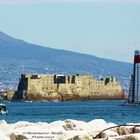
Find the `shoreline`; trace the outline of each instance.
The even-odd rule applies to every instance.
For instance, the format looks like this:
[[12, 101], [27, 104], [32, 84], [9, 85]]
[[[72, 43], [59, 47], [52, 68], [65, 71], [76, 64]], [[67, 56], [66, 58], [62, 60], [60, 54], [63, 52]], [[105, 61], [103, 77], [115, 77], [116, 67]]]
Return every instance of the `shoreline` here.
[[81, 99], [77, 100], [79, 99], [75, 100], [77, 99], [73, 100], [62, 100], [64, 101], [58, 100], [37, 100], [39, 101], [35, 100], [14, 100], [16, 99], [12, 100], [1, 100], [2, 103], [5, 103], [18, 102], [32, 103], [43, 102], [41, 103], [46, 102], [83, 102], [98, 101], [126, 101], [129, 99], [127, 98], [123, 99], [115, 98], [117, 99], [111, 98], [100, 98], [102, 99], [96, 98], [98, 99], [85, 99], [79, 100]]
[[[45, 122], [39, 122], [35, 123], [24, 121], [19, 121], [15, 123], [8, 123], [4, 120], [0, 120], [0, 136], [1, 140], [26, 140], [24, 139], [33, 140], [46, 140], [44, 139], [51, 140], [93, 140], [99, 133], [99, 137], [95, 140], [106, 140], [129, 140], [127, 139], [139, 140], [140, 138], [140, 123], [134, 124], [131, 123], [132, 126], [122, 126], [107, 130], [101, 133], [100, 132], [105, 129], [112, 127], [117, 126], [116, 124], [109, 122], [107, 122], [101, 119], [95, 119], [91, 121], [87, 122], [77, 120], [68, 119], [63, 121], [60, 120], [49, 123]], [[139, 125], [136, 128], [135, 125]]]

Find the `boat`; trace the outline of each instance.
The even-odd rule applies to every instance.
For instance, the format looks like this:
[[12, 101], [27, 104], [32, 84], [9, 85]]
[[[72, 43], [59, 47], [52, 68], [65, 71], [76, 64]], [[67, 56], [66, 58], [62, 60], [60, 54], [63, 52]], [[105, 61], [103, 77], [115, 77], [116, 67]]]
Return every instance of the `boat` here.
[[7, 108], [5, 104], [0, 104], [0, 114], [7, 114], [8, 113]]
[[129, 91], [128, 99], [127, 103], [130, 105], [140, 105], [140, 51], [138, 50], [135, 51], [134, 59], [133, 72], [131, 76]]
[[26, 100], [22, 102], [29, 103], [33, 103], [33, 101]]

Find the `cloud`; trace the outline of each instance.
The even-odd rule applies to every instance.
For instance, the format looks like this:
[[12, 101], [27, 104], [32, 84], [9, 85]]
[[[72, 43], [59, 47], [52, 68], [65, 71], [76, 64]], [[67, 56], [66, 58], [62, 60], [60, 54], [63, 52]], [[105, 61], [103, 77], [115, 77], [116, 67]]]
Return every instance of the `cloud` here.
[[0, 0], [0, 4], [5, 4], [3, 5], [8, 4], [54, 4], [69, 3], [100, 3], [98, 4], [103, 3], [105, 4], [105, 3], [120, 4], [140, 4], [140, 0]]

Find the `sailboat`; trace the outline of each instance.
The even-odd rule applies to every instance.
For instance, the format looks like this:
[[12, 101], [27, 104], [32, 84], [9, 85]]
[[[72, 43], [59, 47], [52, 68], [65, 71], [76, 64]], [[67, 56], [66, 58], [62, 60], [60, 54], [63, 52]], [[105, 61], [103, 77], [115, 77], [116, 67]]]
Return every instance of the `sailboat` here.
[[129, 91], [128, 102], [127, 100], [128, 104], [136, 105], [140, 104], [140, 51], [138, 50], [136, 50], [135, 53], [134, 58], [133, 73], [131, 76], [130, 87], [129, 86]]

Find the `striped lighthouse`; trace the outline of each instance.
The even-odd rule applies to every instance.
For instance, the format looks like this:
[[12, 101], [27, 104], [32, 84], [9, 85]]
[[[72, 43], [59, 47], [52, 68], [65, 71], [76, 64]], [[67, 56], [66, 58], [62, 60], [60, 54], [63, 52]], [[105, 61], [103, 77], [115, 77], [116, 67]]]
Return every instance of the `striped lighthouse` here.
[[128, 98], [129, 103], [138, 103], [139, 105], [140, 101], [140, 51], [138, 50], [136, 50], [134, 56], [133, 72], [133, 73], [131, 77], [131, 81], [129, 93], [129, 100]]

